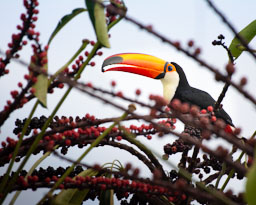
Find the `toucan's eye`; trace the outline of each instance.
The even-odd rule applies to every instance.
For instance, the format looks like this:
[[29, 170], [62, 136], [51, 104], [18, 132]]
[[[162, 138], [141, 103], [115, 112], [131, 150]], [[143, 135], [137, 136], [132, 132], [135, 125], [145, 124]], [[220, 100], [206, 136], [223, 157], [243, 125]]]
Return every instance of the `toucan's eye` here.
[[172, 71], [173, 69], [173, 68], [170, 64], [168, 67], [168, 71]]

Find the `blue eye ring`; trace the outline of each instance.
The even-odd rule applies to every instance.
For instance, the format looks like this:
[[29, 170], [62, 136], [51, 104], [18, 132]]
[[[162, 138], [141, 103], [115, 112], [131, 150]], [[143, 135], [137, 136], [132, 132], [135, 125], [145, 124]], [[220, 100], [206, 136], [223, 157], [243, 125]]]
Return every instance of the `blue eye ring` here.
[[168, 67], [168, 71], [172, 71], [173, 69], [173, 68], [170, 64]]

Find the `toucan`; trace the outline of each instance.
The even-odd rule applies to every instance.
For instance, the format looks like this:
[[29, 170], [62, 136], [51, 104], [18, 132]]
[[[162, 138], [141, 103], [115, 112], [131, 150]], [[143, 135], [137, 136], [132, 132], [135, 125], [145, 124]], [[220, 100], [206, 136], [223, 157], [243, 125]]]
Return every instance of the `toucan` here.
[[[116, 54], [109, 57], [104, 60], [102, 67], [102, 72], [111, 71], [120, 71], [132, 73], [137, 74], [151, 78], [155, 79], [159, 79], [162, 83], [163, 87], [163, 97], [169, 102], [175, 99], [197, 106], [201, 109], [207, 109], [208, 106], [214, 106], [216, 101], [211, 97], [211, 95], [204, 91], [190, 86], [183, 70], [177, 63], [173, 62], [166, 61], [154, 56], [145, 54], [135, 53], [122, 53], [120, 54]], [[234, 125], [229, 115], [221, 108], [215, 112], [216, 117], [223, 119], [226, 123], [234, 128]]]

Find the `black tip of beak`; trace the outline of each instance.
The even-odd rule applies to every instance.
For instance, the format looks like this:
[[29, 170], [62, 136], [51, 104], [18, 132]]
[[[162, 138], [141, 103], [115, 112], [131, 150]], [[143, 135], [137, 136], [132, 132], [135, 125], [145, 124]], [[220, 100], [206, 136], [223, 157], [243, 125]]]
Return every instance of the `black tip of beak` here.
[[102, 67], [102, 72], [106, 71], [104, 69], [104, 67], [109, 65], [121, 63], [123, 60], [123, 58], [119, 56], [113, 56], [115, 57], [111, 57], [104, 60]]

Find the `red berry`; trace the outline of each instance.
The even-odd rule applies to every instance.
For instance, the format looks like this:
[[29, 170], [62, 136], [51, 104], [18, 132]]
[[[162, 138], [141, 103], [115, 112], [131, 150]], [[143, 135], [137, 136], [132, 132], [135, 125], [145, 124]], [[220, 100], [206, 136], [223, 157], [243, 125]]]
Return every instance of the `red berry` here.
[[35, 88], [31, 88], [30, 91], [33, 95], [36, 91], [36, 89]]
[[17, 25], [17, 28], [18, 30], [22, 30], [23, 27], [19, 25]]
[[64, 187], [65, 189], [64, 184], [60, 184], [59, 187], [60, 189], [64, 189]]
[[11, 48], [13, 47], [13, 44], [12, 43], [8, 43], [8, 47]]
[[24, 104], [28, 102], [28, 99], [24, 97], [24, 98], [21, 99], [21, 104]]
[[180, 108], [181, 113], [185, 113], [184, 114], [189, 112], [190, 108], [190, 105], [187, 103], [183, 103]]
[[180, 106], [181, 106], [181, 104], [180, 100], [176, 99], [174, 99], [173, 101], [172, 99], [171, 105], [173, 109], [178, 110], [179, 110]]
[[111, 86], [114, 87], [116, 86], [116, 81], [111, 81]]
[[248, 162], [248, 166], [251, 166], [253, 163], [253, 157], [249, 156], [248, 160], [247, 164]]
[[16, 90], [12, 91], [11, 90], [11, 94], [14, 99], [18, 94], [18, 91]]
[[230, 125], [226, 125], [225, 130], [226, 133], [228, 133], [232, 134], [233, 132], [233, 131]]
[[152, 31], [153, 29], [153, 25], [149, 25], [145, 28], [149, 31]]
[[168, 107], [166, 107], [165, 110], [165, 112], [170, 112], [170, 108]]
[[136, 89], [136, 94], [138, 97], [141, 93], [141, 90], [140, 89]]
[[44, 48], [45, 52], [46, 51], [49, 49], [49, 45], [46, 45]]
[[213, 112], [213, 107], [212, 106], [208, 106], [207, 109], [209, 112]]
[[32, 77], [32, 82], [35, 83], [37, 82], [37, 77]]
[[194, 45], [194, 41], [192, 40], [191, 40], [188, 42], [188, 46], [191, 47]]
[[123, 97], [123, 93], [120, 91], [116, 93], [116, 97], [117, 96], [122, 98]]
[[152, 136], [151, 135], [147, 135], [147, 139], [150, 140], [152, 139]]
[[73, 71], [74, 70], [78, 69], [77, 68], [77, 67], [74, 63], [72, 66]]
[[28, 34], [32, 36], [35, 35], [35, 31], [33, 29], [29, 29], [28, 32]]
[[43, 180], [48, 184], [52, 181], [51, 180], [50, 177], [47, 177]]
[[44, 139], [44, 140], [49, 141], [50, 139], [50, 137], [49, 136], [45, 136]]
[[240, 81], [240, 86], [243, 86], [247, 84], [247, 78], [246, 77], [242, 77]]
[[30, 27], [34, 29], [36, 26], [36, 25], [32, 23], [31, 22]]
[[201, 117], [200, 119], [200, 123], [205, 126], [206, 125], [210, 124], [209, 123], [209, 118], [207, 117]]
[[6, 55], [9, 56], [10, 56], [11, 52], [12, 51], [8, 49], [6, 52]]
[[37, 21], [38, 18], [35, 16], [33, 17], [32, 18], [33, 21]]
[[22, 88], [23, 86], [23, 85], [20, 81], [18, 84], [18, 87]]
[[187, 199], [185, 198], [187, 198], [185, 194], [181, 194], [183, 195], [181, 197], [183, 201]]
[[38, 14], [39, 12], [39, 10], [35, 9], [33, 11], [34, 14]]
[[79, 60], [82, 61], [83, 61], [83, 56], [79, 56]]
[[26, 16], [23, 12], [20, 17], [21, 20], [25, 21], [26, 20]]
[[123, 140], [122, 139], [122, 136], [118, 136], [115, 138], [119, 141]]
[[1, 144], [2, 144], [2, 147], [6, 147], [6, 142], [3, 141]]
[[70, 146], [71, 144], [71, 140], [70, 139], [66, 139], [65, 142], [66, 146]]
[[133, 172], [133, 176], [138, 176], [140, 172], [141, 171], [137, 168], [135, 168]]
[[95, 66], [95, 62], [91, 62], [90, 64], [92, 67]]
[[48, 63], [48, 62], [47, 58], [43, 58], [45, 59], [41, 60], [41, 64], [44, 65]]
[[101, 56], [103, 53], [104, 52], [101, 51], [97, 52], [97, 55]]
[[211, 119], [212, 122], [216, 122], [217, 119], [216, 116], [212, 116]]
[[101, 184], [100, 189], [102, 190], [106, 190], [106, 184]]
[[176, 199], [173, 197], [168, 197], [168, 199], [171, 203], [172, 202]]
[[195, 55], [199, 55], [201, 53], [201, 49], [200, 48], [196, 48], [194, 54]]
[[0, 60], [0, 69], [4, 69], [6, 65], [2, 62]]
[[33, 132], [34, 135], [37, 135], [38, 133], [37, 129], [34, 129]]
[[180, 49], [180, 42], [177, 41], [172, 44], [178, 49], [179, 47]]
[[92, 88], [93, 86], [91, 82], [90, 82], [85, 85]]
[[87, 50], [84, 54], [86, 55], [84, 56], [88, 56], [89, 54], [89, 52]]
[[43, 58], [47, 56], [47, 52], [41, 52], [39, 55], [40, 58]]
[[95, 43], [94, 41], [90, 41], [90, 43], [92, 46], [96, 44]]
[[199, 110], [197, 106], [193, 105], [192, 104], [190, 111], [191, 115], [195, 117], [199, 114]]
[[64, 87], [64, 83], [59, 83], [58, 86], [58, 88], [62, 89]]
[[56, 182], [57, 180], [58, 182], [58, 177], [54, 175], [52, 176], [52, 180]]
[[110, 22], [112, 22], [116, 20], [116, 16], [113, 16], [110, 18]]
[[177, 148], [178, 147], [174, 146], [172, 147], [171, 148], [172, 152], [175, 153], [177, 152]]
[[206, 114], [207, 113], [206, 109], [202, 109], [201, 112], [201, 114]]
[[228, 63], [226, 66], [226, 70], [228, 74], [228, 75], [232, 75], [235, 71], [234, 65], [232, 63]]
[[73, 127], [76, 127], [77, 126], [76, 122], [73, 121], [69, 124]]
[[25, 74], [24, 77], [26, 80], [30, 80], [31, 77], [29, 76], [31, 75]]
[[32, 179], [34, 181], [32, 182], [37, 182], [39, 179], [39, 177], [35, 175], [34, 175]]

